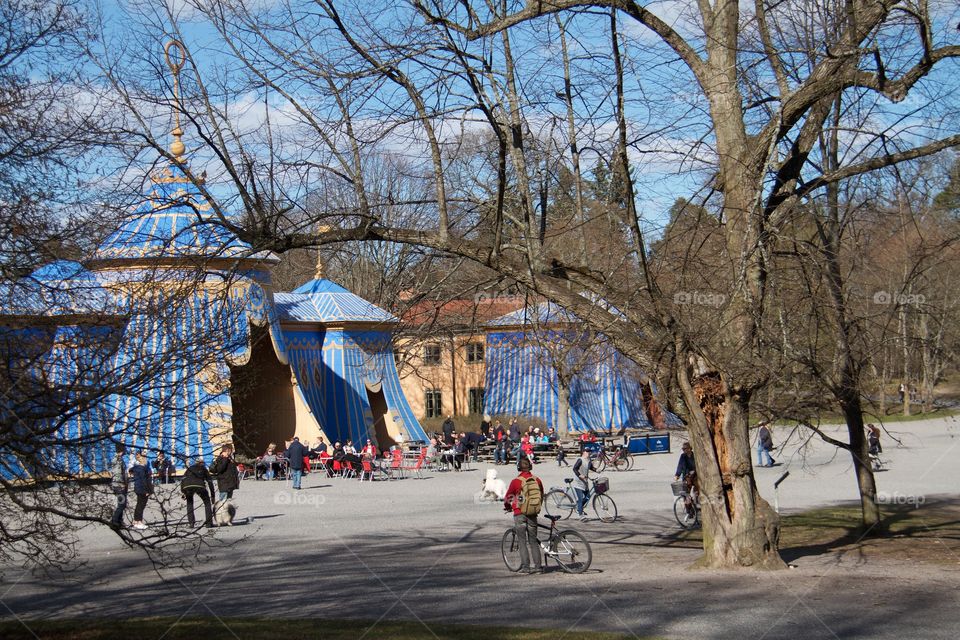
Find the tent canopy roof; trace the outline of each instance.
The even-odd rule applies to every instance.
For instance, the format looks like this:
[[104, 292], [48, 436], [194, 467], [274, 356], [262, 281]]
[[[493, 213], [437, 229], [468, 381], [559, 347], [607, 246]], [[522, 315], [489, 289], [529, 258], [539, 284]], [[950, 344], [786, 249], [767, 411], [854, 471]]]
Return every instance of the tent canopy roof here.
[[276, 293], [274, 298], [280, 319], [284, 321], [330, 323], [357, 322], [396, 323], [397, 319], [391, 314], [370, 302], [350, 292], [338, 284], [325, 279], [315, 279], [297, 288], [291, 293]]
[[136, 260], [166, 258], [211, 258], [248, 259], [277, 262], [277, 258], [268, 252], [256, 252], [246, 243], [240, 240], [218, 220], [210, 205], [201, 192], [177, 165], [172, 165], [152, 176], [152, 189], [143, 203], [123, 222], [118, 230], [109, 235], [94, 253], [94, 260]]

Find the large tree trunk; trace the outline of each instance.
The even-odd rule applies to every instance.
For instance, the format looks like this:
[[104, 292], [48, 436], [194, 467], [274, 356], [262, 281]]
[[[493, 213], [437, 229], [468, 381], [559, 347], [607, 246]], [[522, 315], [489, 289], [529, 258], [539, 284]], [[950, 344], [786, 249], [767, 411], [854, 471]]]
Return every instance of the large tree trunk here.
[[749, 395], [731, 392], [718, 373], [704, 373], [691, 377], [687, 371], [678, 371], [678, 381], [690, 409], [690, 432], [701, 492], [704, 554], [696, 565], [711, 568], [749, 567], [773, 569], [785, 568], [785, 564], [778, 554], [779, 530], [779, 517], [757, 491], [750, 455], [748, 424]]
[[558, 380], [558, 408], [557, 431], [558, 437], [565, 440], [569, 435], [569, 392], [566, 385]]
[[859, 489], [862, 514], [862, 522], [864, 531], [872, 533], [880, 533], [882, 529], [881, 516], [876, 500], [876, 490], [875, 479], [869, 461], [867, 440], [865, 434], [860, 398], [855, 394], [850, 394], [846, 397], [841, 399], [849, 436], [850, 450]]

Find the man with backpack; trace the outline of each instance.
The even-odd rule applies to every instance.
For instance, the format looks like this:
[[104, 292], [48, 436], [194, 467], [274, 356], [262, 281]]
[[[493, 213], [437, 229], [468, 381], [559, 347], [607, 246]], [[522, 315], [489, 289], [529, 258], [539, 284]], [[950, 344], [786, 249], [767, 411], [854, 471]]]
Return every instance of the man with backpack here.
[[521, 457], [518, 462], [519, 476], [511, 481], [504, 499], [504, 510], [513, 512], [514, 528], [518, 540], [521, 560], [520, 573], [535, 574], [543, 573], [541, 550], [537, 536], [537, 517], [542, 507], [544, 492], [541, 480], [531, 473], [532, 463], [527, 457]]

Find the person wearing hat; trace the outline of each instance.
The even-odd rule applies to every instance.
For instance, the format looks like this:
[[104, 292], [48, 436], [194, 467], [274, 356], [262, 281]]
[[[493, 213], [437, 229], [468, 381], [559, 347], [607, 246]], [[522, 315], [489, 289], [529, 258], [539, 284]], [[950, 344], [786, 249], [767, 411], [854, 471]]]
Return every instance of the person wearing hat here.
[[286, 453], [290, 472], [292, 477], [292, 488], [296, 490], [301, 490], [301, 483], [304, 467], [304, 460], [308, 454], [308, 449], [300, 442], [298, 437], [295, 436], [292, 443], [289, 446]]

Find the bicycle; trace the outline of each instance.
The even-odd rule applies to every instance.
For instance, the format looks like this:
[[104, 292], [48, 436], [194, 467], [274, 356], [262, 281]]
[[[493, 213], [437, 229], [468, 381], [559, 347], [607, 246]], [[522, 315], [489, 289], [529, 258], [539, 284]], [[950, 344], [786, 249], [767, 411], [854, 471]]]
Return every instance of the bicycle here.
[[[568, 485], [564, 487], [552, 487], [544, 498], [544, 506], [547, 513], [551, 515], [556, 515], [564, 519], [569, 518], [576, 507], [577, 501], [576, 491], [572, 486], [573, 479], [568, 478], [563, 481]], [[592, 482], [592, 487], [588, 494], [588, 500], [597, 517], [601, 522], [608, 523], [615, 521], [618, 514], [616, 503], [606, 493], [609, 489], [609, 480], [605, 477], [601, 477]], [[589, 498], [592, 493], [592, 499]]]
[[633, 456], [625, 446], [618, 446], [612, 455], [608, 455], [604, 447], [600, 446], [597, 451], [592, 457], [593, 462], [598, 473], [602, 473], [608, 464], [618, 471], [629, 471], [633, 466]]
[[[566, 530], [560, 531], [556, 529], [556, 522], [561, 516], [549, 515], [544, 516], [550, 521], [550, 527], [537, 523], [538, 529], [549, 529], [549, 535], [547, 540], [537, 539], [543, 553], [545, 563], [547, 558], [553, 558], [564, 572], [571, 573], [582, 573], [588, 569], [592, 561], [592, 551], [589, 543], [583, 535], [573, 530]], [[501, 545], [501, 552], [505, 564], [511, 572], [517, 572], [521, 569], [520, 542], [514, 529], [510, 528], [503, 535]]]
[[694, 491], [692, 496], [687, 490], [685, 481], [677, 481], [670, 484], [674, 495], [677, 496], [674, 502], [673, 511], [676, 519], [680, 526], [685, 529], [689, 529], [700, 525], [700, 514], [701, 510], [699, 498], [699, 492]]

